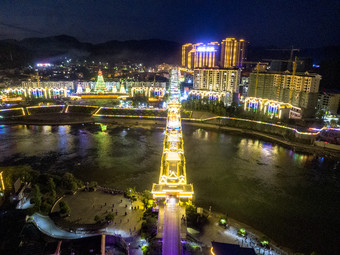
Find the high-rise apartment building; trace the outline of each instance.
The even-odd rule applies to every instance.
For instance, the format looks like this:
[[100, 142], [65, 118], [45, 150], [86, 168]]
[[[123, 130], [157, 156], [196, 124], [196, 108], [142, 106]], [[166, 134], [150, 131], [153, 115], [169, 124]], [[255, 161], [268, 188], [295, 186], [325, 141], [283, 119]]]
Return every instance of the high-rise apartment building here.
[[[182, 65], [183, 67], [187, 67], [188, 69], [189, 63], [189, 54], [190, 52], [193, 48], [193, 44], [189, 43], [188, 43], [182, 46]], [[190, 57], [191, 59], [191, 56]]]
[[217, 42], [212, 42], [205, 45], [200, 45], [196, 47], [195, 51], [194, 68], [202, 68], [206, 67], [211, 68], [215, 67], [218, 65], [219, 53], [219, 43]]
[[221, 48], [221, 66], [222, 68], [235, 67], [242, 67], [243, 62], [246, 58], [246, 44], [245, 40], [242, 39], [238, 40], [234, 38], [227, 38], [223, 40], [222, 39]]
[[217, 42], [211, 42], [207, 44], [199, 43], [194, 44], [188, 43], [182, 46], [182, 66], [189, 69], [202, 68], [213, 68], [218, 66], [223, 68], [232, 67], [241, 67], [243, 62], [246, 58], [246, 43], [243, 39], [237, 40], [234, 38], [227, 38], [222, 41], [221, 45]]
[[272, 100], [277, 102], [288, 103], [295, 107], [301, 108], [303, 117], [313, 117], [315, 113], [317, 104], [319, 87], [321, 76], [313, 73], [298, 73], [293, 76], [291, 72], [285, 71], [287, 72], [263, 72], [258, 74], [254, 72], [250, 74], [248, 92], [248, 97], [251, 97]]
[[323, 110], [328, 115], [337, 115], [337, 114], [339, 107], [340, 99], [340, 95], [339, 93], [331, 92], [321, 92], [318, 97], [318, 102], [317, 106], [318, 110]]
[[190, 69], [206, 67], [210, 68], [218, 66], [219, 58], [219, 43], [217, 42], [210, 42], [212, 43], [204, 44], [203, 43], [191, 44], [189, 43], [182, 46], [182, 66], [187, 68]]
[[193, 88], [197, 90], [207, 90], [217, 92], [223, 92], [238, 93], [238, 87], [240, 80], [240, 69], [233, 68], [229, 69], [206, 68], [194, 69], [194, 83]]
[[188, 93], [195, 98], [207, 98], [210, 100], [217, 100], [226, 104], [230, 105], [234, 99], [234, 98], [238, 98], [238, 95], [241, 69], [235, 68], [221, 69], [219, 68], [198, 68], [194, 70], [194, 74], [193, 78], [194, 80], [193, 89]]

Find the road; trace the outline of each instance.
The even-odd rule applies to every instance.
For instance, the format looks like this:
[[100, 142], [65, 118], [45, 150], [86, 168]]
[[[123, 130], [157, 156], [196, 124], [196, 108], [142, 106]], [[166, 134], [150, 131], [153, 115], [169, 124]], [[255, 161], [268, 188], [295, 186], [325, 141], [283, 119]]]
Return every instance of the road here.
[[168, 204], [166, 205], [164, 214], [163, 229], [163, 241], [162, 254], [165, 255], [179, 255], [180, 253], [181, 248], [180, 235], [180, 208], [177, 204], [177, 202], [175, 199], [171, 198]]

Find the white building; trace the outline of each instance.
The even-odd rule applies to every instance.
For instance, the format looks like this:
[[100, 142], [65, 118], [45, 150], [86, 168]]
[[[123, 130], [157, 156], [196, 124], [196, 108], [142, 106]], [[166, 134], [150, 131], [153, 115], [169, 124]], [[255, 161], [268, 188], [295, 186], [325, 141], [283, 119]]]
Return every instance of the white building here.
[[33, 88], [47, 88], [45, 89], [54, 88], [62, 88], [73, 89], [74, 85], [74, 82], [72, 81], [39, 81], [39, 85], [37, 81], [22, 81], [22, 88], [26, 89]]
[[318, 110], [322, 110], [326, 112], [328, 116], [329, 115], [337, 115], [337, 113], [339, 106], [340, 98], [340, 94], [336, 93], [333, 93], [321, 92], [318, 97], [318, 102], [317, 106]]
[[240, 73], [241, 73], [240, 69], [219, 69], [211, 68], [209, 69], [205, 68], [200, 69], [194, 69], [194, 81], [193, 88], [197, 90], [207, 90], [217, 92], [223, 92], [238, 93], [238, 88], [240, 80]]

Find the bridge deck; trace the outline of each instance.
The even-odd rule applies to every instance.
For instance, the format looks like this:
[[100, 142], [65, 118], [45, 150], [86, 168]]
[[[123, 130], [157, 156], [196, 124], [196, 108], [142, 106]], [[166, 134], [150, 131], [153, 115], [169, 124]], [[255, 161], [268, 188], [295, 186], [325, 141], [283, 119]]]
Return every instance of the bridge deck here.
[[163, 233], [163, 241], [162, 254], [165, 255], [177, 255], [181, 254], [181, 243], [180, 238], [181, 234], [180, 217], [180, 208], [178, 205], [174, 204], [168, 204], [164, 209]]

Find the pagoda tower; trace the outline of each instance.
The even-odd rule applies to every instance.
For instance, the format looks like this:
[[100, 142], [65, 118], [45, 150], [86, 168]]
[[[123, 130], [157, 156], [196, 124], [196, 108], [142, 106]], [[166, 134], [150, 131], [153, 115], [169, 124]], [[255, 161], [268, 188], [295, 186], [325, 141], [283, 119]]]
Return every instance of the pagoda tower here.
[[121, 83], [120, 89], [119, 93], [126, 93], [126, 91], [123, 83]]
[[98, 72], [98, 76], [97, 81], [95, 87], [95, 92], [98, 93], [106, 93], [108, 92], [103, 77], [102, 72], [100, 69]]
[[90, 93], [91, 91], [91, 90], [87, 84], [86, 88], [85, 92], [86, 90], [86, 93]]
[[82, 94], [83, 92], [82, 86], [79, 84], [78, 85], [76, 94]]
[[112, 86], [112, 93], [117, 93], [117, 88], [115, 84]]

